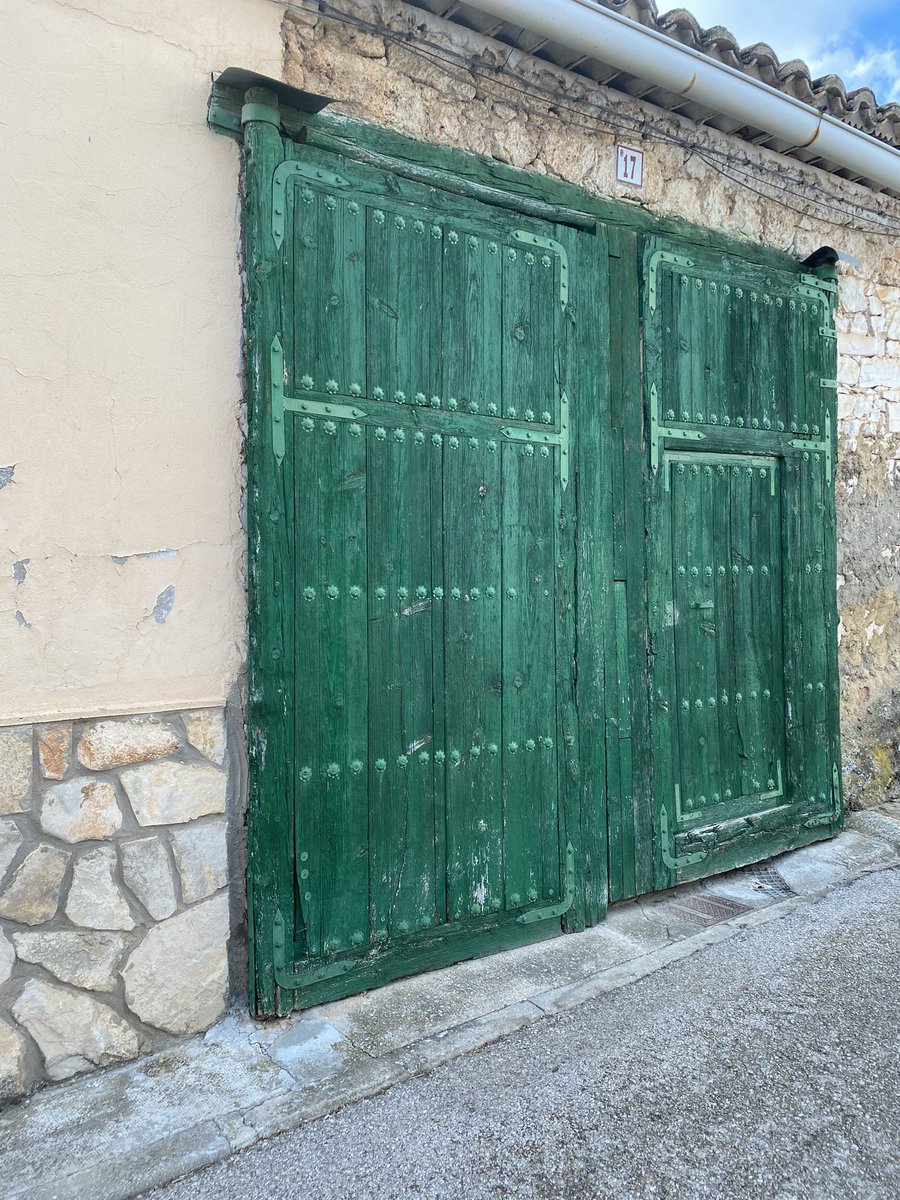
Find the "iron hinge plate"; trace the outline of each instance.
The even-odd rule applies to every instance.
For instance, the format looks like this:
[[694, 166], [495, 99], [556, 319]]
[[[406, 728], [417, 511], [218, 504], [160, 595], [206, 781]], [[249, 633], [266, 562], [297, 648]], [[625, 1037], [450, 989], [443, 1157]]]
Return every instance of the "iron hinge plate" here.
[[654, 474], [658, 472], [660, 461], [660, 450], [661, 442], [666, 438], [690, 441], [700, 441], [705, 440], [707, 435], [701, 430], [684, 428], [659, 424], [659, 401], [656, 383], [650, 385], [650, 436], [651, 468]]
[[513, 237], [520, 243], [552, 251], [559, 257], [560, 271], [559, 285], [561, 306], [564, 310], [567, 306], [569, 289], [568, 276], [569, 270], [567, 252], [563, 245], [556, 240], [534, 234], [524, 230], [513, 230]]
[[321, 981], [338, 976], [352, 969], [357, 965], [356, 960], [343, 960], [318, 967], [314, 965], [305, 972], [292, 972], [287, 969], [285, 954], [285, 923], [280, 910], [276, 910], [273, 922], [273, 960], [275, 979], [279, 986], [292, 990], [310, 986]]
[[274, 171], [272, 182], [272, 233], [276, 247], [280, 249], [284, 239], [286, 199], [286, 184], [289, 179], [300, 178], [326, 186], [343, 189], [350, 188], [350, 182], [342, 176], [316, 165], [296, 160], [288, 160], [281, 163]]
[[[664, 803], [660, 807], [659, 821], [662, 858], [665, 866], [674, 871], [700, 862], [708, 856], [708, 850], [701, 850], [688, 854], [678, 856], [674, 854], [674, 837], [670, 835], [668, 809]], [[680, 802], [676, 797], [676, 803]]]
[[824, 454], [826, 473], [826, 479], [831, 483], [833, 475], [832, 425], [830, 412], [825, 412], [824, 419], [824, 437], [820, 439], [813, 439], [795, 438], [790, 440], [790, 446], [794, 449]]
[[567, 489], [569, 478], [569, 402], [567, 394], [564, 390], [560, 396], [560, 432], [548, 432], [516, 426], [504, 426], [500, 432], [505, 439], [526, 444], [553, 445], [559, 447], [560, 461], [560, 480], [563, 491]]
[[575, 898], [575, 871], [574, 850], [570, 841], [566, 846], [565, 890], [560, 900], [557, 904], [540, 908], [523, 913], [517, 919], [517, 923], [525, 925], [561, 917], [573, 906]]
[[658, 274], [659, 266], [665, 263], [690, 268], [694, 266], [694, 260], [665, 250], [657, 250], [650, 257], [648, 267], [648, 308], [650, 312], [656, 311], [658, 296]]

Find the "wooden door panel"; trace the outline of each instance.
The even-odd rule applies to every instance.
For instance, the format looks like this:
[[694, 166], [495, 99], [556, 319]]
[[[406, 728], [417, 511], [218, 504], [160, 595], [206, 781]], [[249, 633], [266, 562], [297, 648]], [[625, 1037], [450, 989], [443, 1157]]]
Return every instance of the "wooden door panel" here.
[[[436, 194], [345, 163], [339, 170], [286, 162], [273, 191], [276, 219], [282, 207], [277, 328], [271, 330], [271, 461], [263, 465], [289, 500], [284, 522], [261, 523], [256, 586], [281, 599], [278, 620], [290, 628], [291, 656], [270, 658], [261, 691], [285, 696], [252, 735], [279, 748], [289, 828], [266, 826], [265, 796], [256, 812], [273, 855], [292, 857], [293, 885], [254, 889], [254, 945], [264, 1008], [303, 1005], [461, 956], [553, 934], [575, 899], [575, 859], [566, 831], [566, 790], [577, 775], [573, 721], [561, 730], [560, 713], [573, 711], [575, 525], [570, 470], [569, 400], [561, 381], [577, 388], [578, 372], [566, 364], [578, 322], [564, 326], [571, 264], [555, 227], [472, 202], [436, 203]], [[277, 540], [277, 554], [262, 554], [262, 541]]]
[[644, 254], [645, 385], [649, 409], [648, 540], [647, 547], [653, 776], [658, 886], [750, 862], [835, 831], [841, 824], [834, 581], [834, 329], [831, 308], [833, 285], [809, 276], [651, 239]]

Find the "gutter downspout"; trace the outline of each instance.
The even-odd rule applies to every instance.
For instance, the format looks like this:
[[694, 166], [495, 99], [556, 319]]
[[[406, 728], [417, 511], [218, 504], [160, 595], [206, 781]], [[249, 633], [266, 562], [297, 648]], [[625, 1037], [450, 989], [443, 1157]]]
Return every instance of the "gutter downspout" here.
[[900, 151], [885, 143], [765, 83], [659, 33], [598, 5], [595, 0], [466, 0], [472, 7], [608, 64], [712, 110], [762, 130], [798, 148], [815, 148], [816, 155], [884, 188], [900, 194]]

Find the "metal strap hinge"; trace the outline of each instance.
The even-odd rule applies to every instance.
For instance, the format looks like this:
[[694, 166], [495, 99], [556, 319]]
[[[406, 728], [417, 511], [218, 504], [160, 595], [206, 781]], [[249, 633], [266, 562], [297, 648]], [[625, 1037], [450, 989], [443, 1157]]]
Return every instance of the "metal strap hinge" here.
[[[661, 851], [664, 864], [671, 870], [675, 870], [698, 863], [708, 856], [708, 850], [702, 850], [679, 856], [675, 855], [674, 851], [675, 847], [674, 836], [670, 837], [669, 824], [669, 817], [667, 808], [664, 803], [660, 808], [660, 815], [659, 819], [660, 829]], [[676, 809], [680, 809], [680, 790], [677, 784], [675, 788], [676, 796], [675, 802]]]
[[563, 916], [574, 905], [575, 895], [575, 871], [574, 850], [570, 841], [566, 846], [565, 890], [559, 902], [553, 905], [525, 912], [517, 918], [517, 923], [526, 925]]
[[559, 465], [561, 486], [563, 490], [567, 489], [569, 478], [569, 402], [567, 394], [564, 390], [560, 396], [560, 428], [558, 433], [513, 426], [503, 427], [500, 432], [506, 440], [535, 445], [556, 445], [559, 449], [560, 461]]
[[300, 178], [331, 187], [345, 189], [351, 186], [349, 181], [343, 177], [326, 169], [309, 163], [293, 160], [288, 160], [281, 163], [274, 171], [272, 182], [272, 234], [276, 247], [280, 249], [284, 239], [285, 228], [286, 188], [287, 181], [292, 178]]
[[560, 273], [559, 286], [561, 307], [565, 309], [568, 302], [568, 293], [569, 289], [568, 278], [569, 269], [567, 252], [563, 245], [556, 240], [534, 234], [524, 230], [513, 230], [513, 237], [521, 243], [549, 250], [558, 256]]
[[285, 956], [285, 923], [280, 910], [276, 910], [273, 922], [273, 962], [275, 979], [279, 986], [292, 990], [307, 987], [319, 982], [342, 974], [354, 968], [357, 964], [355, 960], [344, 960], [317, 967], [313, 966], [305, 971], [297, 972], [288, 971]]
[[662, 425], [659, 422], [659, 402], [656, 384], [652, 383], [650, 387], [650, 432], [651, 470], [656, 474], [660, 464], [660, 442], [666, 438], [693, 441], [705, 440], [706, 434], [701, 430]]
[[657, 250], [650, 257], [648, 265], [648, 308], [650, 312], [654, 312], [657, 306], [658, 295], [657, 286], [659, 265], [665, 263], [689, 268], [694, 266], [694, 260], [665, 250]]

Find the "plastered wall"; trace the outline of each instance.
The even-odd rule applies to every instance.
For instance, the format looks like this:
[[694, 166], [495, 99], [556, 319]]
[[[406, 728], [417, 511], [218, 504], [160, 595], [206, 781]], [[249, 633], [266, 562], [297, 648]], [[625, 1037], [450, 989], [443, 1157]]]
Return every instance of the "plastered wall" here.
[[0, 177], [0, 532], [0, 660], [3, 664], [0, 723], [222, 704], [241, 666], [244, 638], [243, 534], [241, 528], [241, 291], [239, 271], [238, 148], [209, 132], [204, 121], [211, 72], [235, 63], [271, 76], [280, 74], [282, 6], [259, 0], [0, 0], [0, 73], [3, 79], [3, 168]]
[[[570, 181], [602, 196], [611, 196], [751, 241], [773, 245], [802, 259], [825, 243], [860, 260], [862, 267], [844, 269], [837, 319], [839, 360], [839, 465], [837, 480], [842, 727], [845, 788], [852, 803], [876, 803], [897, 787], [900, 731], [900, 492], [900, 238], [861, 232], [854, 203], [900, 220], [900, 204], [860, 187], [609, 91], [393, 0], [341, 0], [341, 9], [368, 22], [367, 30], [321, 16], [315, 4], [300, 2], [289, 11], [284, 24], [286, 81], [307, 91], [341, 98], [331, 108], [424, 140], [435, 141]], [[617, 140], [645, 149], [644, 184], [640, 191], [614, 180], [613, 149]], [[455, 56], [449, 67], [425, 58], [371, 26], [411, 35]], [[512, 78], [492, 70], [502, 64], [512, 69]], [[785, 185], [791, 190], [782, 203], [774, 198]]]

